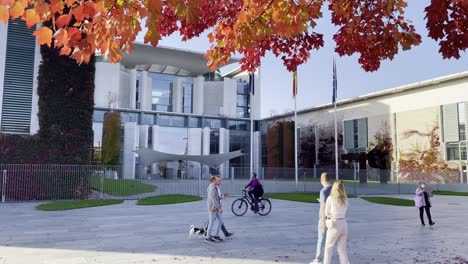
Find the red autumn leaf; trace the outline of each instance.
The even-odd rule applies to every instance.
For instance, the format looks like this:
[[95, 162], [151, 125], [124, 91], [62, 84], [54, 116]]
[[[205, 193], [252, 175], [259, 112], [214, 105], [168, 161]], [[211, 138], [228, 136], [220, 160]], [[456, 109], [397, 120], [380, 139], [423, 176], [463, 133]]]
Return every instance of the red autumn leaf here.
[[56, 19], [56, 24], [58, 28], [63, 28], [69, 24], [71, 20], [71, 15], [69, 14], [66, 14], [62, 15]]

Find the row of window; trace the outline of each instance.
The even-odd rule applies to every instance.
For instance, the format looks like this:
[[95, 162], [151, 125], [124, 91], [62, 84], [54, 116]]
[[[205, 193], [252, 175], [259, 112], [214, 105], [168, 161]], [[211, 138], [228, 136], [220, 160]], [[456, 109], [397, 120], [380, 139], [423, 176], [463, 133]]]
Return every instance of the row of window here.
[[[249, 131], [250, 129], [250, 122], [242, 120], [235, 120], [212, 118], [203, 117], [181, 116], [163, 114], [159, 114], [131, 112], [121, 112], [121, 119], [122, 123], [131, 122], [135, 122], [141, 125], [155, 125], [171, 127], [178, 127], [201, 128], [208, 127], [212, 129], [226, 128], [230, 130]], [[105, 111], [101, 110], [94, 110], [93, 122], [103, 122]]]

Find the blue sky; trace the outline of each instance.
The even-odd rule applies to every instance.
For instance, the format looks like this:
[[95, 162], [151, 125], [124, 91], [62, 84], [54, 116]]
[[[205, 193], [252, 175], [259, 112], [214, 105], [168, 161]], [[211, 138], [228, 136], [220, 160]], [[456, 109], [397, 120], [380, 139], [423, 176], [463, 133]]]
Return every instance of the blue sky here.
[[[383, 61], [379, 70], [371, 73], [365, 72], [358, 63], [358, 56], [344, 57], [337, 57], [338, 87], [338, 100], [350, 98], [402, 85], [421, 81], [468, 70], [468, 55], [465, 51], [459, 60], [443, 60], [438, 51], [439, 47], [436, 42], [428, 38], [424, 18], [424, 7], [428, 5], [431, 0], [419, 0], [417, 1], [410, 1], [406, 13], [406, 17], [412, 20], [418, 33], [423, 37], [421, 44], [409, 51], [401, 52], [391, 61]], [[324, 15], [314, 30], [324, 35], [325, 45], [321, 50], [312, 52], [309, 62], [300, 66], [298, 70], [298, 82], [299, 88], [297, 102], [298, 109], [306, 108], [331, 102], [332, 92], [332, 60], [335, 44], [331, 36], [338, 30], [330, 23], [330, 15], [325, 5], [322, 11]], [[269, 53], [262, 61], [261, 71], [262, 105], [262, 116], [266, 117], [275, 114], [279, 114], [293, 109], [291, 74], [284, 67], [281, 60]], [[197, 51], [206, 51], [210, 45], [205, 34], [198, 38], [183, 43], [178, 35], [174, 35], [164, 39], [160, 43], [161, 45]]]

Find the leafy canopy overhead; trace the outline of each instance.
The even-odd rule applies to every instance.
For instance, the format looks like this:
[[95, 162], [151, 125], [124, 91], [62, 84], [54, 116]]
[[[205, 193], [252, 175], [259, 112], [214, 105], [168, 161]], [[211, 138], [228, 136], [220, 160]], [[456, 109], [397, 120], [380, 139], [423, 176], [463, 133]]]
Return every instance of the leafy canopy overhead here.
[[[321, 9], [326, 3], [332, 15], [332, 23], [339, 28], [333, 37], [336, 43], [336, 52], [341, 56], [345, 55], [360, 54], [359, 62], [366, 71], [374, 71], [378, 69], [382, 60], [393, 58], [400, 48], [407, 50], [421, 42], [421, 36], [415, 32], [414, 26], [405, 17], [406, 0], [203, 0], [0, 0], [0, 21], [7, 23], [9, 19], [22, 18], [29, 27], [45, 22], [46, 27], [39, 28], [34, 34], [38, 39], [39, 43], [60, 48], [63, 55], [68, 55], [80, 62], [88, 62], [95, 51], [99, 50], [113, 62], [121, 60], [121, 52], [131, 52], [138, 32], [145, 31], [144, 42], [156, 46], [162, 37], [168, 36], [178, 31], [184, 40], [199, 36], [203, 32], [207, 30], [211, 31], [208, 35], [211, 46], [205, 55], [208, 61], [208, 66], [213, 70], [227, 62], [232, 54], [237, 53], [242, 55], [241, 63], [243, 70], [254, 71], [260, 64], [260, 60], [268, 50], [280, 57], [289, 71], [296, 71], [298, 65], [305, 63], [310, 56], [310, 51], [323, 47], [323, 35], [314, 31], [317, 21], [322, 16]], [[425, 8], [426, 24], [430, 36], [440, 44], [440, 52], [444, 58], [460, 58], [460, 52], [468, 48], [468, 0], [431, 0], [430, 5]], [[143, 20], [144, 28], [140, 25]]]

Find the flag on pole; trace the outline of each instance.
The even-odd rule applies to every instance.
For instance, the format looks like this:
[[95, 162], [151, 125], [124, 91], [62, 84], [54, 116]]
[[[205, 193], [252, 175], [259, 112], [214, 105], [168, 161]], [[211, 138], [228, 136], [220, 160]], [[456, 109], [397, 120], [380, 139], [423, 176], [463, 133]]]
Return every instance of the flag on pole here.
[[255, 93], [255, 75], [252, 71], [252, 73], [249, 73], [249, 91], [251, 95], [254, 95]]
[[293, 79], [293, 98], [295, 98], [297, 94], [298, 88], [297, 73], [297, 71], [296, 71], [292, 73]]
[[335, 57], [333, 57], [333, 95], [332, 102], [335, 103], [337, 98], [337, 79], [336, 66]]

